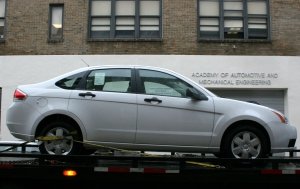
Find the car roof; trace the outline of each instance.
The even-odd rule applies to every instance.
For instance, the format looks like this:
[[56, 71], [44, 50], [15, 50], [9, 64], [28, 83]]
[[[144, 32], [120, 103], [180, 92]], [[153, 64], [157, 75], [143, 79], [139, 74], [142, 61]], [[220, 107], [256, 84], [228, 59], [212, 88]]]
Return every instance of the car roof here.
[[93, 66], [86, 68], [91, 70], [96, 69], [111, 68], [132, 68], [130, 69], [137, 68], [147, 69], [162, 70], [169, 71], [173, 72], [172, 71], [164, 68], [152, 66], [136, 65], [103, 65], [99, 66]]
[[159, 71], [171, 73], [177, 75], [182, 75], [170, 69], [165, 68], [161, 67], [152, 66], [140, 65], [102, 65], [100, 66], [94, 66], [88, 67], [90, 71], [91, 70], [97, 69], [114, 68], [119, 68], [123, 69], [127, 68], [132, 69], [136, 68], [137, 69], [146, 69]]

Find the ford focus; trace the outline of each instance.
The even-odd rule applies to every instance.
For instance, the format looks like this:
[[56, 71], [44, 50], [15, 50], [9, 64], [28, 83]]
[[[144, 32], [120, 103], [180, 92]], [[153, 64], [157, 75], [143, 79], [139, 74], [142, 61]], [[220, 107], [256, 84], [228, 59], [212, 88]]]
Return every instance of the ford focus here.
[[270, 108], [256, 104], [218, 97], [208, 90], [186, 77], [167, 69], [142, 66], [101, 66], [81, 68], [41, 83], [18, 86], [14, 94], [14, 101], [7, 111], [7, 125], [12, 135], [26, 141], [34, 141], [42, 137], [54, 139], [41, 141], [39, 147], [41, 153], [48, 154], [60, 154], [64, 155], [85, 153], [88, 149], [98, 148], [102, 146], [131, 150], [146, 151], [181, 152], [190, 152], [213, 153], [220, 157], [241, 158], [263, 158], [272, 153], [293, 151], [297, 137], [296, 128], [290, 125], [282, 113]]

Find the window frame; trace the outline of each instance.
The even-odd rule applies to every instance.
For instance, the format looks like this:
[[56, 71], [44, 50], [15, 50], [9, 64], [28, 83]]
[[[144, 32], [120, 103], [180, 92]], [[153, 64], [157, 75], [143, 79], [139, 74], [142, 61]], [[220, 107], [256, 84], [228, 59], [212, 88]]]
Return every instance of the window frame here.
[[[114, 93], [131, 94], [136, 94], [136, 80], [135, 73], [134, 69], [130, 68], [102, 68], [100, 69], [93, 69], [86, 72], [84, 78], [83, 76], [82, 81], [77, 89], [79, 90], [88, 91], [104, 93]], [[87, 79], [89, 75], [93, 72], [101, 70], [123, 70], [121, 69], [125, 70], [129, 70], [130, 72], [130, 83], [131, 90], [126, 92], [111, 91], [95, 90], [90, 90], [86, 88], [87, 83]]]
[[[49, 19], [48, 26], [48, 42], [63, 42], [64, 36], [64, 5], [63, 3], [55, 4], [57, 3], [53, 4], [51, 4], [53, 3], [49, 4], [49, 17], [48, 21]], [[62, 33], [60, 37], [53, 37], [52, 34], [52, 22], [53, 8], [57, 8], [56, 7], [62, 8]]]
[[5, 41], [6, 31], [6, 23], [7, 9], [7, 2], [9, 1], [5, 0], [4, 1], [5, 5], [4, 8], [4, 17], [0, 17], [0, 21], [2, 18], [4, 25], [3, 32], [3, 36], [4, 37], [0, 38], [0, 42], [4, 42]]
[[[201, 92], [192, 85], [186, 81], [182, 79], [177, 77], [178, 76], [172, 75], [172, 74], [157, 70], [148, 69], [142, 68], [137, 68], [136, 71], [136, 78], [137, 94], [143, 95], [156, 96], [167, 97], [174, 98], [178, 98], [191, 99], [191, 97], [187, 96], [172, 96], [168, 95], [154, 94], [147, 94], [146, 91], [144, 93], [144, 88], [142, 82], [142, 78], [140, 75], [140, 71], [148, 71], [155, 72], [163, 74], [168, 75], [175, 78], [179, 81], [187, 86], [191, 89], [195, 91], [197, 91], [197, 93], [201, 94]], [[179, 93], [178, 91], [171, 87], [167, 85], [165, 86], [169, 87], [175, 91]], [[163, 85], [165, 85], [164, 83]]]
[[[82, 84], [82, 83], [85, 78], [87, 73], [85, 72], [87, 71], [82, 71], [84, 72], [80, 72], [75, 74], [70, 75], [59, 80], [55, 82], [55, 86], [56, 86], [62, 89], [67, 90], [75, 90], [79, 89]], [[75, 80], [71, 87], [67, 86], [63, 86], [63, 83], [65, 83], [71, 80], [72, 80], [75, 79]], [[71, 78], [73, 79], [70, 79]]]
[[[237, 19], [237, 17], [231, 16], [225, 16], [224, 14], [225, 10], [224, 5], [225, 0], [216, 0], [217, 3], [218, 1], [219, 9], [219, 16], [213, 18], [218, 18], [219, 25], [218, 26], [219, 30], [219, 34], [218, 38], [202, 37], [201, 38], [200, 23], [200, 19], [203, 18], [210, 18], [210, 16], [201, 16], [200, 13], [200, 1], [210, 1], [208, 0], [197, 0], [197, 37], [199, 42], [204, 41], [204, 42], [208, 41], [215, 42], [265, 42], [271, 42], [271, 25], [270, 4], [270, 0], [241, 0], [243, 8], [242, 12], [243, 34], [243, 38], [226, 38], [225, 35], [225, 18], [228, 18]], [[267, 37], [265, 38], [249, 38], [249, 18], [254, 18], [266, 19], [266, 33]], [[266, 4], [266, 14], [264, 15], [249, 16], [248, 11], [248, 2], [260, 2], [258, 1], [265, 2]]]
[[[116, 15], [116, 2], [121, 0], [89, 0], [88, 22], [88, 31], [87, 33], [88, 37], [88, 41], [162, 41], [162, 1], [164, 0], [147, 0], [150, 1], [158, 1], [159, 3], [159, 15], [157, 16], [149, 16], [141, 15], [140, 12], [140, 2], [143, 1], [147, 1], [145, 0], [133, 0], [135, 5], [135, 14], [133, 15]], [[159, 22], [158, 29], [158, 36], [144, 37], [141, 36], [141, 32], [140, 30], [141, 24], [140, 22], [141, 18], [158, 18]], [[116, 33], [116, 28], [117, 24], [116, 22], [117, 18], [122, 18], [122, 17], [126, 18], [127, 17], [133, 17], [134, 19], [134, 35], [132, 36], [117, 36]], [[92, 36], [92, 20], [95, 18], [108, 18], [110, 19], [110, 23], [109, 28], [110, 26], [109, 35], [106, 37], [96, 37]], [[95, 1], [109, 1], [111, 2], [110, 7], [111, 5], [111, 13], [110, 15], [100, 16], [93, 16], [92, 13], [92, 2]]]

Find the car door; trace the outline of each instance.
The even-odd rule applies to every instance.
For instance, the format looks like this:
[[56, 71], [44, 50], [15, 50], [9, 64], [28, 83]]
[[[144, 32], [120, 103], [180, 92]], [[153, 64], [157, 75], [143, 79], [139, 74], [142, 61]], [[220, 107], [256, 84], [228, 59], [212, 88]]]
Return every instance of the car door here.
[[212, 134], [214, 114], [213, 101], [208, 96], [208, 100], [194, 100], [188, 97], [186, 93], [187, 89], [196, 90], [193, 86], [182, 80], [172, 75], [158, 71], [152, 70], [141, 69], [137, 70], [139, 94], [137, 99], [138, 107], [137, 133], [136, 140], [138, 144], [176, 146], [202, 146], [204, 147], [209, 146]]
[[86, 77], [81, 90], [75, 90], [72, 92], [69, 104], [69, 110], [75, 114], [82, 122], [86, 130], [87, 136], [87, 140], [94, 141], [105, 142], [128, 143], [133, 143], [135, 140], [137, 114], [136, 95], [131, 88], [132, 78], [132, 73], [131, 69], [98, 69], [90, 72]]

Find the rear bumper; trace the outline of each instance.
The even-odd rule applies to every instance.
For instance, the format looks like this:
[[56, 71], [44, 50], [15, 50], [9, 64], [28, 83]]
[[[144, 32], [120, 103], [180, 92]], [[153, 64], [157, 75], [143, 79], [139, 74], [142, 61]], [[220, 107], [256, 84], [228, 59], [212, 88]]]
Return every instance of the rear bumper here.
[[34, 141], [34, 134], [32, 130], [32, 126], [34, 125], [34, 122], [40, 114], [40, 113], [33, 108], [33, 107], [28, 104], [24, 102], [14, 102], [9, 108], [7, 112], [6, 123], [9, 130], [12, 135], [17, 138], [20, 139], [27, 141]]

